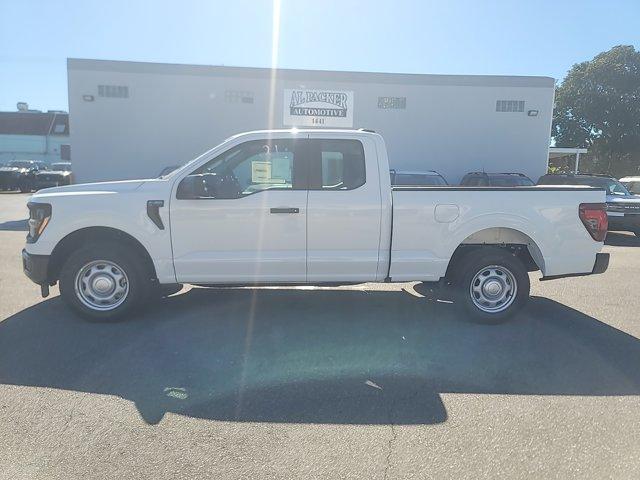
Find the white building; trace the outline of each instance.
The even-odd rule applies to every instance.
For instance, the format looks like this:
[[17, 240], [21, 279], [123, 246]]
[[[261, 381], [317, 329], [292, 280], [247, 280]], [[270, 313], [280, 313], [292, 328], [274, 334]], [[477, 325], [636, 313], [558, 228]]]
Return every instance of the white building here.
[[68, 70], [71, 141], [77, 182], [156, 176], [163, 167], [184, 163], [233, 134], [248, 130], [297, 126], [361, 128], [374, 129], [386, 138], [392, 168], [412, 170], [437, 170], [451, 183], [457, 183], [468, 171], [521, 172], [535, 180], [546, 172], [554, 93], [554, 79], [546, 77], [430, 75], [320, 71], [183, 65], [93, 60], [68, 59]]

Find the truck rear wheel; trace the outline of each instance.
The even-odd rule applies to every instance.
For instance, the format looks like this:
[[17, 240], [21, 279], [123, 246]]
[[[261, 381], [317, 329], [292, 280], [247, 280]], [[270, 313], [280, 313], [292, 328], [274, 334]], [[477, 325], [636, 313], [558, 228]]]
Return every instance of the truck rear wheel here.
[[62, 298], [76, 313], [87, 319], [97, 321], [108, 321], [120, 318], [133, 310], [141, 299], [145, 298], [149, 287], [144, 275], [142, 266], [127, 249], [110, 244], [93, 244], [91, 248], [85, 247], [72, 253], [63, 266], [60, 275], [60, 290]]
[[496, 324], [506, 321], [526, 304], [530, 291], [530, 283], [527, 270], [522, 262], [515, 256], [498, 248], [492, 247], [486, 247], [470, 253], [460, 265], [456, 283], [456, 303], [460, 304], [466, 313], [470, 314], [473, 319], [481, 323]]

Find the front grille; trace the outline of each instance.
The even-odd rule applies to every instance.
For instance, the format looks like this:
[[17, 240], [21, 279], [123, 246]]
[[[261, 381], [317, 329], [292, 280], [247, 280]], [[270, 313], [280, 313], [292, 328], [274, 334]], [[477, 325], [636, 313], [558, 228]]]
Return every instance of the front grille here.
[[630, 204], [612, 203], [608, 203], [607, 206], [607, 210], [613, 212], [625, 213], [636, 214], [640, 214], [640, 204]]

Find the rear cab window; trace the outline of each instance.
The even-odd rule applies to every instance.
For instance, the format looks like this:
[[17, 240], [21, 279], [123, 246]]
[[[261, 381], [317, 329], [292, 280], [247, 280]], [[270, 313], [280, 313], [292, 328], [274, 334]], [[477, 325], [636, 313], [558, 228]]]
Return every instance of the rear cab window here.
[[364, 149], [362, 144], [359, 140], [343, 139], [311, 139], [309, 143], [308, 155], [309, 161], [309, 190], [351, 190], [359, 188], [366, 183], [366, 169]]

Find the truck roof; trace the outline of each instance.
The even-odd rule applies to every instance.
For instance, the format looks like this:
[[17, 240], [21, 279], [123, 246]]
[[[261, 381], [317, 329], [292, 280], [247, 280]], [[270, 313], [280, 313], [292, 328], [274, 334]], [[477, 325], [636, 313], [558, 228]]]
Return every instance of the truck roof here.
[[338, 135], [351, 134], [378, 136], [381, 135], [372, 130], [363, 128], [356, 129], [338, 128], [327, 129], [323, 128], [300, 128], [294, 127], [287, 129], [268, 129], [248, 131], [235, 134], [225, 139], [225, 141], [243, 136], [246, 136], [258, 134], [264, 135], [265, 134], [276, 134], [280, 133], [297, 134], [322, 133], [333, 133]]

